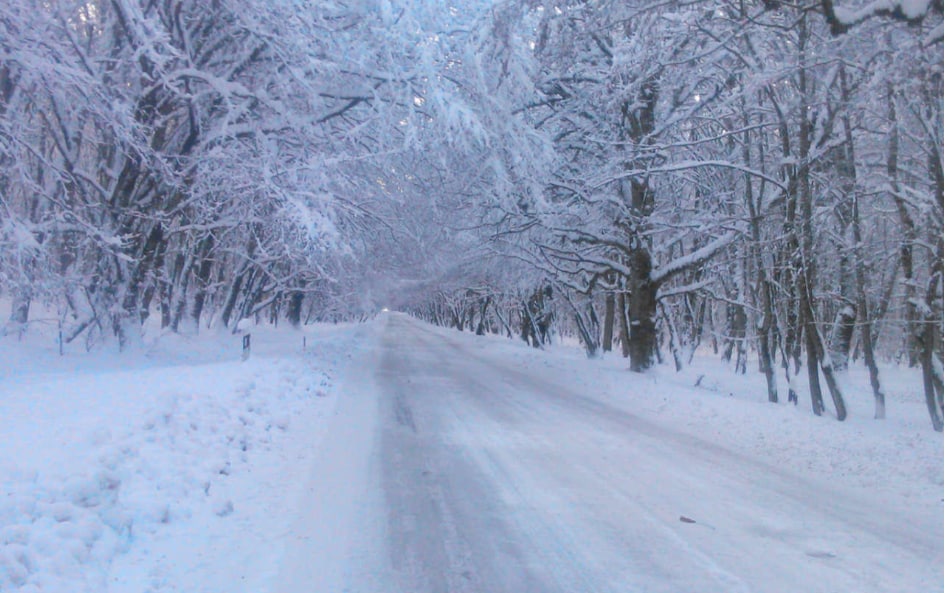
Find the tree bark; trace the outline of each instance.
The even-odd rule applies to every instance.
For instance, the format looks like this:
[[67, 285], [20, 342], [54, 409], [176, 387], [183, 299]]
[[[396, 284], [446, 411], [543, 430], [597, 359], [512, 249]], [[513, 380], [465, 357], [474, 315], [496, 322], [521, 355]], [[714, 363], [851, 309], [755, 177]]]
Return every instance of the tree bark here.
[[483, 335], [486, 333], [487, 325], [487, 316], [488, 308], [491, 302], [491, 297], [487, 296], [485, 297], [481, 297], [479, 303], [479, 319], [476, 331], [476, 335]]
[[248, 272], [248, 267], [244, 266], [242, 270], [237, 274], [228, 291], [221, 314], [221, 321], [225, 327], [229, 327], [232, 314], [236, 306], [239, 294], [242, 288], [243, 283]]
[[630, 262], [631, 275], [628, 280], [629, 301], [628, 305], [630, 370], [637, 372], [642, 372], [652, 367], [655, 362], [658, 345], [656, 327], [657, 303], [657, 286], [651, 281], [652, 261], [648, 250], [642, 247], [636, 249], [631, 253]]
[[866, 275], [862, 252], [862, 234], [860, 224], [859, 201], [858, 196], [854, 196], [853, 215], [854, 262], [857, 297], [857, 307], [861, 321], [861, 342], [865, 363], [868, 369], [871, 387], [874, 398], [874, 419], [885, 419], [886, 415], [885, 402], [885, 395], [881, 387], [878, 367], [875, 357], [873, 341], [873, 331], [866, 290]]
[[[818, 366], [822, 372], [835, 405], [838, 420], [843, 421], [846, 417], [845, 404], [817, 325], [813, 297], [815, 267], [813, 255], [814, 244], [813, 233], [813, 199], [810, 175], [811, 167], [810, 162], [815, 120], [817, 116], [817, 111], [810, 98], [814, 91], [808, 84], [808, 73], [806, 67], [802, 66], [798, 70], [798, 87], [800, 98], [799, 159], [800, 165], [797, 172], [798, 210], [800, 227], [798, 289], [800, 308], [805, 335], [807, 366], [812, 405], [815, 414], [820, 415], [824, 411], [823, 397], [820, 386]], [[809, 35], [806, 15], [799, 20], [798, 49], [802, 62], [806, 59], [806, 45]]]
[[744, 307], [740, 304], [729, 303], [727, 306], [727, 320], [728, 329], [726, 339], [726, 346], [723, 352], [723, 359], [730, 363], [733, 352], [736, 354], [736, 359], [735, 372], [743, 374], [746, 372], [746, 361], [745, 342], [747, 331], [748, 319]]
[[616, 299], [612, 292], [608, 292], [605, 297], [605, 305], [604, 322], [602, 342], [602, 350], [605, 352], [611, 352], [614, 333]]
[[3, 329], [2, 335], [10, 335], [15, 333], [20, 339], [27, 330], [28, 324], [29, 312], [32, 300], [30, 292], [28, 288], [24, 287], [14, 293], [11, 309], [11, 313], [7, 324]]
[[160, 284], [161, 286], [159, 298], [160, 302], [161, 324], [161, 328], [163, 329], [171, 326], [174, 320], [175, 306], [175, 299], [178, 293], [183, 291], [186, 286], [183, 279], [187, 276], [186, 272], [185, 263], [186, 259], [183, 253], [178, 253], [174, 258], [173, 267], [169, 278], [162, 278]]
[[919, 349], [923, 380], [923, 384], [927, 405], [934, 430], [942, 433], [945, 414], [943, 410], [943, 384], [941, 351], [937, 347], [941, 337], [940, 332], [940, 325], [935, 318], [936, 303], [940, 308], [941, 298], [939, 292], [942, 276], [942, 271], [940, 266], [932, 274], [929, 280], [926, 292], [922, 330], [917, 339]]
[[772, 341], [773, 321], [773, 308], [771, 302], [770, 288], [765, 279], [761, 282], [762, 302], [762, 320], [759, 330], [759, 357], [762, 371], [765, 376], [767, 389], [768, 401], [772, 403], [778, 403], [779, 397], [774, 366]]
[[199, 331], [200, 321], [206, 301], [207, 293], [208, 293], [213, 262], [210, 256], [214, 245], [214, 240], [213, 235], [209, 235], [201, 244], [201, 248], [198, 256], [199, 266], [195, 274], [196, 286], [197, 286], [190, 315], [194, 328], [195, 333]]
[[630, 329], [627, 308], [627, 297], [625, 289], [619, 293], [617, 299], [617, 312], [619, 323], [620, 335], [621, 353], [624, 358], [629, 358], [630, 354]]
[[659, 307], [662, 314], [662, 318], [669, 334], [670, 350], [673, 356], [674, 364], [676, 372], [680, 372], [684, 368], [682, 351], [678, 333], [664, 303], [660, 302]]
[[287, 320], [293, 328], [299, 328], [301, 325], [301, 313], [305, 297], [305, 293], [300, 290], [297, 290], [290, 293], [289, 302], [286, 312], [286, 318]]
[[856, 308], [851, 305], [843, 305], [836, 314], [831, 333], [829, 352], [830, 360], [834, 370], [840, 372], [846, 371], [849, 364], [849, 355], [855, 330], [855, 324], [857, 316]]
[[[772, 292], [761, 244], [762, 235], [760, 210], [763, 206], [762, 201], [765, 194], [765, 186], [763, 181], [757, 199], [753, 187], [753, 179], [746, 172], [745, 177], [745, 198], [749, 213], [751, 243], [749, 247], [750, 262], [754, 267], [755, 283], [748, 286], [755, 286], [754, 296], [755, 304], [760, 310], [760, 318], [755, 325], [757, 333], [760, 370], [765, 375], [768, 401], [772, 403], [778, 403], [778, 392], [774, 367], [774, 347], [773, 343], [774, 315]], [[742, 108], [746, 130], [743, 134], [742, 151], [743, 160], [746, 167], [751, 167], [751, 133], [747, 130], [751, 124], [751, 118], [742, 99]], [[758, 142], [759, 161], [764, 162], [764, 142]]]
[[153, 223], [145, 241], [136, 256], [130, 281], [127, 287], [123, 303], [124, 315], [130, 319], [137, 318], [139, 324], [143, 323], [149, 315], [150, 298], [152, 294], [153, 282], [148, 282], [149, 277], [153, 276], [157, 268], [163, 266], [163, 253], [166, 242], [163, 231], [163, 225], [159, 222]]

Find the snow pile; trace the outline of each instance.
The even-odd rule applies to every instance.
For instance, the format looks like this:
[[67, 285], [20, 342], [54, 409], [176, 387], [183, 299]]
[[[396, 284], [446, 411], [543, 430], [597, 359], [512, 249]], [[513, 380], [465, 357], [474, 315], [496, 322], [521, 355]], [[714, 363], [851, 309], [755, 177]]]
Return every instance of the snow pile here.
[[[45, 372], [44, 365], [55, 367], [67, 364], [36, 351], [35, 362], [27, 368], [4, 368], [0, 377], [0, 483], [0, 591], [99, 592], [108, 590], [112, 563], [120, 554], [145, 549], [173, 526], [199, 525], [228, 520], [240, 511], [242, 491], [226, 485], [235, 474], [250, 472], [255, 464], [264, 463], [288, 438], [287, 433], [305, 430], [311, 409], [324, 406], [332, 387], [333, 360], [323, 352], [299, 354], [294, 333], [291, 348], [275, 333], [267, 343], [278, 357], [255, 356], [242, 364], [231, 344], [222, 345], [220, 335], [211, 338], [217, 348], [200, 341], [205, 353], [182, 342], [157, 355], [115, 358], [119, 365], [137, 367], [129, 370], [95, 368], [95, 372]], [[168, 585], [168, 578], [151, 575], [149, 582], [129, 583], [134, 590], [153, 590]], [[181, 365], [180, 360], [218, 358], [225, 348], [230, 361]], [[0, 360], [5, 350], [31, 348], [9, 339], [0, 340]], [[104, 355], [86, 361], [90, 367], [110, 366]]]

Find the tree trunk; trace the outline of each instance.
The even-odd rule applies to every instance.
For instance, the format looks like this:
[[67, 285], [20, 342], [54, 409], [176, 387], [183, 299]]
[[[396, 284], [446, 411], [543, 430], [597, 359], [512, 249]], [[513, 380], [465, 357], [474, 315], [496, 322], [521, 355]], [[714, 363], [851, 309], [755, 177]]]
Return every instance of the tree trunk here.
[[597, 357], [600, 345], [596, 343], [596, 339], [594, 335], [596, 328], [586, 326], [583, 317], [575, 311], [574, 316], [576, 325], [581, 341], [584, 346], [587, 358], [592, 359]]
[[773, 313], [771, 305], [770, 290], [766, 282], [762, 282], [762, 320], [759, 330], [759, 358], [762, 372], [765, 376], [767, 389], [768, 401], [772, 403], [777, 403], [779, 399], [776, 378], [774, 370], [772, 339]]
[[[225, 300], [221, 317], [224, 327], [230, 327], [231, 318], [236, 306], [240, 292], [248, 276], [251, 280], [253, 276], [253, 271], [250, 267], [250, 263], [255, 253], [257, 246], [256, 235], [254, 232], [249, 239], [247, 247], [247, 258], [241, 266], [239, 272], [237, 273]], [[235, 320], [238, 323], [240, 319]]]
[[914, 305], [914, 258], [913, 249], [918, 237], [916, 225], [900, 192], [898, 173], [899, 141], [898, 127], [899, 123], [895, 102], [895, 93], [891, 82], [887, 87], [887, 115], [889, 126], [886, 166], [887, 177], [891, 191], [890, 195], [896, 207], [903, 230], [903, 237], [900, 245], [899, 254], [903, 275], [904, 301], [906, 305], [906, 322], [910, 329], [906, 334], [906, 347], [910, 368], [918, 364], [918, 349], [915, 341], [920, 330], [918, 326], [918, 314]]
[[603, 332], [602, 343], [602, 350], [605, 352], [611, 352], [614, 333], [616, 299], [612, 292], [608, 292], [605, 297], [605, 312]]
[[692, 322], [690, 329], [689, 343], [687, 347], [687, 363], [691, 364], [697, 350], [700, 345], [704, 333], [704, 329], [707, 307], [707, 299], [703, 298], [699, 298], [697, 310], [693, 311], [692, 300], [696, 297], [692, 293], [685, 297], [686, 306], [689, 311]]
[[[806, 366], [808, 375], [809, 387], [812, 409], [813, 413], [818, 416], [822, 415], [824, 409], [823, 396], [820, 384], [817, 356], [816, 338], [816, 328], [815, 321], [807, 319], [807, 314], [804, 317], [804, 330], [806, 350]], [[802, 308], [807, 309], [806, 297], [802, 297]]]
[[227, 294], [221, 314], [221, 320], [224, 327], [229, 327], [232, 314], [236, 306], [239, 294], [247, 273], [247, 267], [244, 266], [233, 281]]
[[940, 266], [930, 277], [925, 297], [925, 303], [922, 330], [918, 337], [919, 354], [922, 371], [924, 389], [927, 405], [934, 430], [942, 433], [945, 416], [943, 412], [943, 384], [941, 351], [937, 348], [941, 335], [941, 327], [935, 316], [936, 306], [941, 307], [941, 297], [938, 293], [942, 276]]
[[157, 268], [163, 265], [163, 253], [166, 243], [161, 222], [155, 222], [152, 226], [143, 245], [136, 255], [136, 260], [123, 302], [123, 315], [130, 319], [136, 318], [140, 326], [147, 318], [149, 313], [150, 299], [153, 292], [153, 282], [147, 282]]
[[210, 256], [214, 246], [214, 239], [213, 235], [208, 235], [202, 242], [196, 260], [200, 264], [196, 271], [194, 279], [196, 282], [196, 290], [190, 315], [194, 328], [195, 332], [199, 331], [200, 321], [209, 288], [213, 262]]
[[745, 343], [747, 332], [748, 319], [744, 307], [740, 304], [735, 304], [731, 303], [727, 305], [728, 335], [726, 339], [727, 344], [723, 352], [723, 358], [729, 363], [734, 350], [736, 357], [735, 373], [745, 374], [747, 364], [746, 360]]
[[676, 372], [680, 372], [684, 368], [682, 352], [678, 333], [668, 312], [666, 307], [663, 303], [659, 303], [659, 307], [663, 320], [669, 334], [670, 350], [673, 356], [674, 364]]
[[857, 306], [861, 320], [861, 343], [863, 351], [864, 360], [869, 372], [870, 382], [874, 399], [874, 419], [885, 419], [886, 415], [885, 406], [885, 396], [881, 388], [879, 377], [879, 370], [875, 358], [873, 342], [873, 333], [866, 291], [865, 273], [863, 259], [861, 250], [862, 238], [861, 234], [858, 197], [854, 197], [853, 220], [853, 226], [856, 290], [857, 288]]
[[819, 381], [818, 367], [823, 374], [835, 406], [838, 421], [844, 421], [847, 414], [841, 390], [817, 327], [813, 309], [806, 281], [806, 274], [803, 270], [799, 276], [804, 279], [802, 288], [806, 291], [801, 293], [801, 313], [805, 322], [804, 329], [807, 354], [806, 361], [811, 392], [812, 406], [816, 415], [821, 415], [824, 409], [823, 397]]
[[486, 324], [488, 308], [491, 302], [491, 297], [486, 297], [480, 298], [479, 307], [479, 319], [475, 334], [481, 336], [486, 333], [487, 324]]
[[511, 326], [512, 319], [510, 310], [508, 319], [506, 319], [501, 312], [501, 308], [499, 302], [493, 301], [493, 310], [495, 313], [496, 318], [504, 329], [506, 333], [506, 337], [509, 339], [513, 339], [513, 334]]
[[[773, 343], [774, 315], [772, 293], [761, 243], [762, 232], [760, 211], [763, 207], [763, 202], [765, 185], [763, 184], [756, 199], [754, 191], [753, 179], [746, 172], [745, 177], [745, 199], [749, 213], [751, 243], [749, 247], [750, 265], [754, 265], [755, 282], [748, 285], [755, 287], [754, 296], [755, 305], [760, 311], [760, 319], [755, 323], [758, 339], [759, 364], [761, 372], [765, 375], [768, 401], [772, 403], [778, 403], [778, 392], [774, 367], [774, 347]], [[744, 126], [747, 130], [743, 133], [742, 156], [746, 167], [752, 166], [751, 151], [752, 146], [751, 134], [748, 130], [751, 126], [751, 119], [743, 98], [741, 107], [744, 114]], [[763, 142], [758, 142], [759, 161], [764, 162], [765, 147]]]
[[289, 303], [286, 312], [286, 318], [292, 327], [298, 329], [301, 325], [301, 313], [305, 297], [305, 293], [300, 290], [292, 292], [289, 298]]
[[[923, 384], [927, 405], [933, 428], [937, 432], [943, 432], [943, 405], [941, 376], [936, 377], [931, 349], [925, 348], [921, 348], [920, 359], [922, 367]], [[933, 339], [932, 335], [925, 335], [924, 339]], [[925, 334], [932, 334], [931, 330], [926, 330]]]
[[244, 285], [243, 294], [243, 299], [238, 314], [233, 321], [233, 334], [237, 332], [240, 321], [251, 317], [255, 317], [255, 322], [259, 323], [259, 313], [262, 308], [256, 306], [261, 304], [265, 286], [265, 278], [263, 272], [258, 268], [253, 268], [250, 273]]
[[840, 372], [846, 371], [849, 364], [849, 358], [855, 327], [855, 323], [857, 315], [855, 307], [851, 305], [843, 305], [837, 313], [832, 328], [829, 351], [830, 361], [834, 370]]
[[28, 326], [29, 311], [31, 304], [31, 294], [28, 288], [23, 287], [15, 292], [13, 298], [10, 316], [8, 322], [1, 335], [10, 335], [15, 333], [19, 340], [26, 331]]
[[[171, 326], [174, 322], [175, 312], [178, 297], [178, 293], [184, 292], [186, 285], [183, 279], [187, 276], [185, 265], [186, 258], [183, 253], [179, 253], [175, 256], [170, 278], [162, 279], [160, 295], [161, 328], [163, 329]], [[172, 330], [176, 332], [176, 326]]]
[[[821, 416], [824, 410], [818, 365], [818, 334], [812, 301], [813, 260], [812, 199], [810, 181], [810, 166], [807, 160], [810, 154], [812, 130], [810, 98], [811, 93], [807, 83], [807, 70], [802, 65], [798, 70], [798, 82], [800, 98], [798, 142], [799, 146], [798, 165], [796, 173], [796, 195], [797, 223], [791, 226], [797, 231], [796, 239], [797, 251], [795, 255], [799, 319], [799, 325], [803, 329], [806, 354], [806, 366], [813, 414]], [[807, 15], [798, 20], [798, 55], [803, 65], [808, 37]]]
[[[864, 360], [869, 372], [870, 383], [874, 397], [874, 419], [885, 419], [886, 415], [885, 406], [885, 395], [881, 388], [881, 384], [879, 378], [879, 370], [875, 358], [872, 336], [871, 324], [867, 321], [863, 321], [861, 328], [861, 340], [864, 356]], [[866, 303], [864, 297], [862, 304], [865, 308]]]
[[567, 292], [561, 291], [565, 299], [573, 311], [576, 329], [578, 330], [579, 338], [584, 346], [587, 357], [591, 359], [596, 358], [600, 351], [600, 325], [597, 313], [593, 305], [593, 301], [589, 298], [586, 304], [586, 312], [582, 312], [578, 305], [574, 303], [570, 296]]
[[644, 248], [637, 248], [630, 254], [631, 275], [628, 279], [629, 302], [628, 307], [630, 369], [636, 372], [642, 372], [652, 367], [655, 362], [658, 345], [656, 329], [657, 301], [657, 287], [651, 280], [652, 262], [650, 252]]
[[629, 322], [627, 310], [627, 299], [626, 292], [623, 291], [618, 294], [617, 301], [617, 312], [619, 323], [620, 335], [621, 353], [624, 358], [630, 357], [630, 337]]
[[[819, 379], [818, 364], [824, 376], [835, 405], [838, 420], [843, 421], [846, 416], [845, 404], [817, 326], [813, 297], [815, 270], [813, 252], [814, 247], [813, 228], [813, 203], [810, 161], [816, 111], [812, 104], [813, 88], [809, 84], [807, 68], [803, 66], [798, 69], [798, 89], [800, 97], [799, 162], [797, 173], [798, 209], [800, 232], [799, 242], [800, 248], [798, 282], [799, 308], [805, 335], [808, 375], [810, 386], [812, 405], [815, 414], [820, 415], [824, 409], [823, 399]], [[803, 61], [809, 36], [807, 15], [799, 20], [798, 49]]]

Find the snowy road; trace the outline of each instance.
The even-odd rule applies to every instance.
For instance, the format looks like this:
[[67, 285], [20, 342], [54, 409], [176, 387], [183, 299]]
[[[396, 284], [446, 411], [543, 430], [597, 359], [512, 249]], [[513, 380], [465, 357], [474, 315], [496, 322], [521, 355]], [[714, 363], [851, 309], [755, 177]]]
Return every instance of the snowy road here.
[[575, 592], [923, 592], [941, 589], [942, 529], [905, 509], [883, 509], [863, 492], [835, 491], [832, 486], [784, 471], [716, 444], [681, 434], [519, 369], [486, 350], [470, 348], [467, 335], [448, 336], [400, 315], [390, 315], [377, 341], [358, 364], [364, 371], [338, 405], [336, 423], [326, 438], [321, 461], [312, 469], [310, 497], [280, 575], [281, 591], [342, 593]]

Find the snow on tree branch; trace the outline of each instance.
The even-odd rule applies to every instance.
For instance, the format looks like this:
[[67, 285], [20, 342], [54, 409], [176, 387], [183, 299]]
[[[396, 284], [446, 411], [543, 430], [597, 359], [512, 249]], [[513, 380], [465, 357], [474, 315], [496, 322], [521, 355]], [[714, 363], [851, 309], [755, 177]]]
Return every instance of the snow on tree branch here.
[[[943, 13], [943, 5], [941, 0], [873, 0], [861, 6], [854, 8], [839, 6], [832, 0], [820, 0], [827, 21], [833, 35], [841, 35], [847, 32], [853, 27], [869, 19], [876, 17], [882, 17], [917, 25], [923, 21], [927, 15], [934, 14], [941, 17]], [[929, 43], [942, 41], [942, 23], [938, 22], [928, 36]]]
[[702, 247], [684, 256], [675, 259], [653, 270], [650, 275], [650, 280], [655, 284], [659, 285], [678, 273], [703, 263], [714, 256], [718, 252], [734, 242], [741, 234], [733, 231], [725, 234]]

